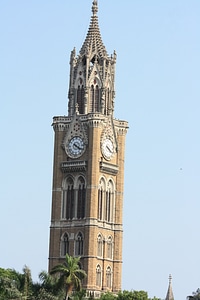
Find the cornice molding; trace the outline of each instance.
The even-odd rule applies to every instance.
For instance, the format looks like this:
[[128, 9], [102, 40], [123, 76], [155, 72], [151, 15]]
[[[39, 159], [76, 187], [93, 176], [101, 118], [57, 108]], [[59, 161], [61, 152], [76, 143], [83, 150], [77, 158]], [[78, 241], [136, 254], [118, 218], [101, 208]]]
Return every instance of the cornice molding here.
[[62, 162], [61, 165], [61, 169], [63, 173], [79, 172], [86, 171], [87, 167], [87, 162], [85, 161], [72, 161], [68, 162]]
[[119, 168], [117, 165], [112, 164], [102, 161], [101, 160], [99, 164], [100, 170], [101, 172], [109, 174], [116, 176], [118, 174]]

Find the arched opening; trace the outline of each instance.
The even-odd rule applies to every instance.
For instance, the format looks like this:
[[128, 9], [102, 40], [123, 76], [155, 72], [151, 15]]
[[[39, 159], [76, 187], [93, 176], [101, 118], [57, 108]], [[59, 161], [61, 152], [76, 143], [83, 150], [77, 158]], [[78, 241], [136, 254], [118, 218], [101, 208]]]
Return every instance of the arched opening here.
[[65, 256], [68, 252], [69, 254], [69, 237], [67, 233], [64, 233], [61, 238], [61, 256]]
[[78, 194], [77, 198], [78, 196], [77, 203], [77, 218], [79, 219], [83, 219], [85, 216], [85, 208], [86, 196], [86, 192], [85, 181], [83, 177], [81, 177], [83, 176], [79, 177], [78, 182]]
[[[77, 94], [77, 101], [79, 114], [84, 114], [84, 96], [85, 92], [84, 87], [83, 85], [78, 85]], [[82, 84], [82, 79], [80, 79], [80, 80]]]
[[65, 182], [63, 192], [63, 202], [62, 213], [62, 217], [65, 219], [73, 219], [74, 217], [75, 212], [74, 209], [74, 182], [72, 178], [70, 177], [68, 177]]
[[75, 255], [78, 256], [83, 255], [83, 234], [80, 232], [79, 232], [76, 237], [75, 244]]

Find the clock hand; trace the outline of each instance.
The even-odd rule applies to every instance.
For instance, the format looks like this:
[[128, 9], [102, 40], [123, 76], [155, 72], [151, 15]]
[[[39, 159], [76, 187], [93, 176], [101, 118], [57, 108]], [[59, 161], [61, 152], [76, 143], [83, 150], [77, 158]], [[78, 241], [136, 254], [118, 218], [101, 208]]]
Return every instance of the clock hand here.
[[106, 145], [106, 147], [109, 151], [110, 152], [112, 153], [112, 151], [108, 145]]
[[77, 149], [82, 150], [83, 148], [84, 147], [80, 147], [78, 144], [74, 143], [74, 145]]

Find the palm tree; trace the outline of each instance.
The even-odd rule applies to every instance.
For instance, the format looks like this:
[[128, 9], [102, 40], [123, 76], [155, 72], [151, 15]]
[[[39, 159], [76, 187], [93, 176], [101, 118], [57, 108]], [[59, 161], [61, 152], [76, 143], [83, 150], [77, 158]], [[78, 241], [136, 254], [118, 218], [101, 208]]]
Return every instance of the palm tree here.
[[51, 274], [60, 274], [59, 281], [65, 288], [66, 296], [66, 300], [68, 300], [69, 295], [74, 287], [76, 291], [80, 291], [82, 287], [81, 281], [87, 276], [85, 271], [81, 269], [80, 268], [79, 264], [80, 260], [80, 257], [73, 257], [66, 254], [65, 261], [63, 264], [59, 264], [53, 267], [50, 273]]
[[24, 299], [28, 299], [29, 297], [32, 292], [32, 286], [33, 282], [32, 281], [31, 270], [25, 265], [23, 269], [23, 290], [24, 288], [23, 295]]
[[44, 291], [50, 295], [55, 296], [58, 298], [56, 299], [61, 299], [63, 300], [64, 294], [63, 289], [60, 285], [59, 279], [56, 277], [51, 275], [45, 271], [41, 271], [39, 275], [40, 283], [41, 281], [40, 288], [40, 293], [43, 293], [44, 295]]

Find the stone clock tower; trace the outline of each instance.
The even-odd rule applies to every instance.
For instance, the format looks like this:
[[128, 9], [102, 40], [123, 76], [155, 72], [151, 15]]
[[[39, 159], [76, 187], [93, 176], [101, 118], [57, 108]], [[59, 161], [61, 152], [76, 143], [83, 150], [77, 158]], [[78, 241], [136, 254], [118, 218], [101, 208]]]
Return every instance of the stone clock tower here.
[[64, 261], [66, 252], [72, 256], [81, 256], [81, 266], [88, 275], [83, 285], [89, 294], [97, 298], [102, 291], [118, 292], [121, 288], [122, 258], [122, 238], [123, 234], [122, 221], [123, 203], [124, 171], [125, 138], [128, 127], [128, 122], [114, 118], [114, 109], [115, 91], [114, 87], [116, 54], [109, 56], [103, 43], [99, 29], [97, 13], [98, 9], [97, 0], [93, 0], [91, 20], [87, 35], [78, 56], [75, 49], [71, 52], [70, 63], [70, 73], [68, 111], [68, 116], [57, 116], [53, 118], [53, 127], [55, 134], [53, 175], [52, 200], [52, 210], [50, 232], [49, 263], [49, 271], [55, 265]]

